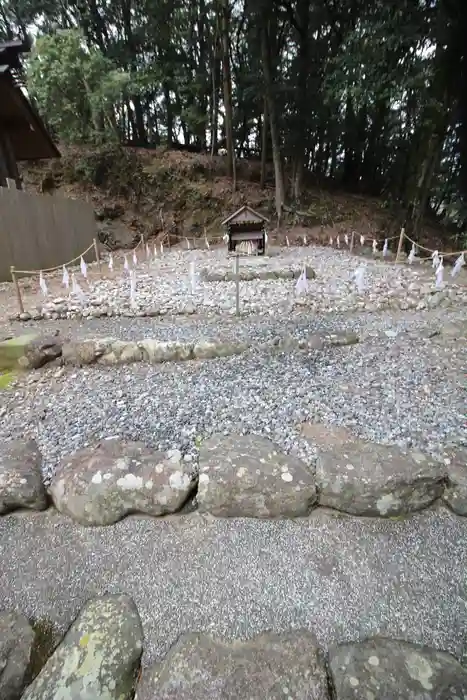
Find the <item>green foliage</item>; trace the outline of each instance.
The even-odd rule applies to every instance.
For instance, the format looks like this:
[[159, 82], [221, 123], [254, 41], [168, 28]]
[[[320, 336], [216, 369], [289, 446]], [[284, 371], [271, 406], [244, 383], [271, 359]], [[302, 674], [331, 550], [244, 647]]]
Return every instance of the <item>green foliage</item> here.
[[112, 62], [97, 49], [87, 47], [82, 33], [77, 30], [62, 30], [38, 39], [27, 70], [27, 85], [30, 92], [36, 100], [43, 115], [59, 138], [66, 143], [101, 141], [118, 137], [113, 124], [114, 117], [113, 112], [114, 105], [125, 93], [129, 79], [128, 74], [114, 68]]
[[[298, 173], [320, 179], [324, 177], [361, 191], [384, 195], [385, 199], [413, 212], [414, 226], [428, 210], [442, 214], [449, 206], [463, 222], [467, 189], [467, 3], [463, 0], [395, 0], [391, 4], [382, 0], [334, 0], [324, 3], [317, 0], [230, 0], [228, 10], [228, 45], [232, 77], [233, 127], [235, 148], [241, 156], [261, 153], [266, 62], [260, 44], [266, 27], [271, 61], [270, 89], [275, 115], [276, 145], [293, 195]], [[0, 15], [0, 37], [21, 36], [33, 24], [39, 41], [28, 65], [28, 87], [57, 136], [66, 142], [158, 144], [172, 138], [198, 148], [209, 148], [212, 130], [220, 142], [225, 138], [219, 0], [94, 0], [88, 4], [79, 0], [3, 0]], [[271, 128], [266, 143], [266, 156], [272, 160]], [[86, 168], [81, 175], [92, 183], [95, 174]], [[111, 188], [123, 189], [127, 186], [112, 180]]]

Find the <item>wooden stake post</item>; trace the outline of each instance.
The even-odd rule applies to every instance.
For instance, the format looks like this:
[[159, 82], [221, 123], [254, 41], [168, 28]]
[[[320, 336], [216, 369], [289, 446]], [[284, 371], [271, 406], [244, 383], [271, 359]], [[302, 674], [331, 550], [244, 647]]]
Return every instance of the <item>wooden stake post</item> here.
[[405, 230], [402, 226], [399, 239], [395, 262], [398, 263], [399, 261], [400, 255], [402, 251], [402, 247], [405, 234]]
[[15, 267], [11, 265], [10, 269], [12, 281], [13, 281], [15, 288], [18, 304], [20, 311], [20, 313], [24, 313], [24, 307], [21, 295], [21, 292], [18, 280], [16, 274]]
[[101, 273], [101, 264], [99, 247], [97, 238], [94, 238], [93, 241], [94, 248], [96, 260], [97, 261], [99, 273]]
[[239, 269], [239, 255], [240, 254], [236, 253], [235, 258], [235, 273], [236, 295], [236, 315], [239, 316], [240, 314], [240, 291], [239, 284], [240, 280]]

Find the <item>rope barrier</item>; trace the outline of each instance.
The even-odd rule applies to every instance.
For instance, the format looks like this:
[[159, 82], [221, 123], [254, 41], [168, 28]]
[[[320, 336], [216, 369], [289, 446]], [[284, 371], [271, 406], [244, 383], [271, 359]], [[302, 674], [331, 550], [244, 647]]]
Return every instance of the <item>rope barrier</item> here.
[[88, 248], [79, 255], [68, 262], [54, 267], [42, 269], [32, 270], [22, 270], [14, 268], [15, 273], [23, 274], [28, 275], [35, 275], [40, 273], [40, 272], [44, 273], [53, 272], [61, 269], [65, 266], [66, 267], [79, 260], [94, 247], [94, 241]]
[[457, 256], [463, 253], [467, 252], [467, 249], [465, 248], [462, 250], [454, 252], [442, 252], [433, 250], [423, 246], [411, 239], [404, 231], [404, 235], [410, 243], [411, 242], [414, 246], [430, 253], [438, 252], [438, 255], [444, 257]]

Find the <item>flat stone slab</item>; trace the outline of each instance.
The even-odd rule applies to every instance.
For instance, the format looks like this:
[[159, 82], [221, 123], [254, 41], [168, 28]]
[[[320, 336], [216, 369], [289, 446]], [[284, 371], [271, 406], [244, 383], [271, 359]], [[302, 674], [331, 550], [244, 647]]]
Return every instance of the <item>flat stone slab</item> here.
[[41, 468], [42, 459], [37, 445], [34, 440], [27, 441], [15, 440], [1, 444], [0, 450], [0, 514], [4, 514], [16, 509], [23, 508], [35, 510], [44, 510], [47, 506], [47, 498], [42, 479]]
[[460, 450], [454, 455], [450, 465], [447, 468], [447, 484], [443, 496], [444, 500], [455, 513], [462, 516], [467, 516], [467, 450]]
[[126, 595], [107, 595], [88, 602], [72, 625], [62, 641], [23, 696], [22, 700], [83, 700], [87, 699], [104, 700], [131, 700], [143, 648], [143, 632], [138, 612], [132, 599]]
[[301, 424], [299, 428], [302, 436], [316, 447], [322, 450], [338, 448], [344, 443], [355, 441], [359, 439], [351, 431], [343, 426], [328, 424], [307, 422]]
[[405, 453], [396, 446], [388, 446], [357, 439], [317, 451], [318, 457], [316, 467], [316, 481], [319, 493], [319, 504], [355, 515], [381, 517], [403, 515], [425, 508], [442, 495], [443, 491], [445, 471], [444, 466], [416, 451]]
[[314, 636], [307, 631], [297, 631], [289, 634], [279, 634], [267, 633], [245, 642], [236, 641], [229, 643], [201, 634], [187, 634], [182, 636], [163, 661], [144, 673], [137, 691], [136, 700], [202, 700], [218, 698], [225, 700], [283, 700], [288, 697], [297, 700], [329, 700], [325, 667]]
[[130, 513], [140, 513], [155, 516], [176, 512], [185, 504], [195, 487], [189, 466], [182, 461], [180, 452], [176, 451], [166, 454], [155, 451], [138, 442], [128, 442], [113, 438], [80, 450], [70, 457], [64, 459], [52, 479], [49, 489], [54, 504], [58, 510], [84, 525], [111, 525]]
[[12, 612], [0, 613], [0, 700], [19, 700], [26, 683], [26, 679], [34, 638], [34, 632], [27, 619], [22, 615]]
[[303, 516], [307, 514], [317, 499], [314, 476], [304, 463], [294, 457], [284, 454], [269, 440], [259, 436], [219, 435], [206, 440], [201, 446], [199, 457], [199, 482], [197, 499], [200, 512], [207, 512], [218, 517], [245, 517], [260, 518], [293, 517]]
[[437, 651], [433, 649], [404, 642], [380, 638], [373, 638], [360, 643], [340, 645], [331, 649], [329, 655], [329, 663], [336, 700], [452, 700], [464, 698], [467, 694], [467, 671], [449, 654]]

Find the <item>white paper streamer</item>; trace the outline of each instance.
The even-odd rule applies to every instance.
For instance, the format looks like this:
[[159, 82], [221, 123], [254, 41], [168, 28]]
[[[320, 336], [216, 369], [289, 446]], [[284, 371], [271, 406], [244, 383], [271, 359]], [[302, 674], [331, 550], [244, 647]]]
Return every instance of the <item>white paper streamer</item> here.
[[205, 237], [205, 243], [206, 247], [209, 251], [210, 248], [210, 245], [207, 237]]
[[375, 238], [374, 240], [373, 238], [372, 246], [372, 250], [374, 255], [377, 251], [378, 249], [378, 243]]
[[347, 234], [344, 235], [344, 239], [345, 245], [347, 245], [348, 247], [349, 243], [349, 238]]
[[304, 245], [306, 246], [307, 244], [307, 238], [305, 235], [303, 238]]
[[191, 249], [191, 245], [189, 240], [188, 238], [184, 239], [186, 240], [187, 249], [189, 250]]
[[338, 235], [337, 234], [336, 241], [337, 248], [340, 248], [340, 236]]
[[364, 264], [362, 264], [355, 270], [354, 275], [356, 285], [359, 293], [363, 293], [366, 287], [366, 283], [365, 279], [366, 275], [366, 268]]
[[80, 269], [82, 274], [84, 278], [87, 278], [87, 267], [85, 262], [82, 256], [81, 255], [80, 262]]
[[440, 260], [439, 253], [436, 249], [432, 254], [432, 266], [436, 271], [439, 266]]
[[306, 275], [306, 269], [304, 268], [299, 277], [296, 283], [295, 287], [295, 291], [297, 295], [305, 294], [308, 290], [308, 281]]
[[146, 244], [146, 256], [147, 260], [149, 260], [151, 256], [149, 244]]
[[388, 239], [385, 239], [383, 247], [382, 253], [384, 257], [388, 256], [389, 252], [388, 247]]
[[130, 272], [130, 304], [133, 306], [137, 305], [136, 304], [136, 271], [137, 270], [133, 269]]
[[268, 242], [268, 235], [269, 234], [265, 233], [264, 238], [265, 240], [265, 244], [269, 243]]
[[439, 258], [439, 262], [438, 266], [436, 270], [436, 288], [440, 289], [443, 285], [443, 277], [444, 273], [443, 258], [441, 255]]
[[362, 235], [360, 235], [360, 245], [363, 246], [365, 242], [365, 237]]
[[132, 258], [133, 262], [133, 266], [136, 267], [138, 263], [138, 259], [136, 253], [136, 249], [135, 251], [134, 249]]
[[329, 245], [332, 246], [333, 246], [333, 239], [330, 235], [329, 241]]
[[411, 264], [414, 262], [416, 254], [416, 251], [415, 244], [412, 244], [412, 247], [409, 254], [408, 259], [409, 264]]
[[113, 256], [110, 252], [108, 266], [109, 270], [113, 270], [114, 266], [113, 260]]
[[229, 238], [228, 234], [224, 234], [223, 239], [222, 237], [223, 242], [227, 244], [229, 242]]
[[124, 270], [128, 271], [129, 269], [129, 265], [127, 257], [126, 253], [124, 256], [124, 266], [123, 264]]
[[85, 296], [85, 295], [82, 289], [76, 280], [75, 275], [73, 272], [71, 276], [72, 282], [72, 294], [76, 295], [80, 300], [84, 300]]
[[42, 293], [44, 297], [48, 296], [48, 288], [45, 279], [44, 279], [42, 271], [40, 271], [39, 280], [39, 285]]
[[194, 261], [191, 261], [189, 267], [189, 276], [190, 280], [191, 294], [194, 295], [196, 291], [197, 285], [196, 269]]
[[454, 278], [460, 271], [461, 269], [465, 264], [465, 254], [461, 253], [459, 257], [456, 259], [455, 263], [451, 272], [451, 276]]
[[66, 289], [69, 289], [69, 284], [70, 280], [68, 271], [65, 265], [63, 267], [62, 283], [63, 285]]
[[153, 249], [153, 256], [154, 260], [156, 260], [158, 256], [157, 250], [157, 246], [154, 244]]
[[289, 241], [289, 239], [287, 235], [286, 238], [286, 244], [288, 248], [290, 246]]
[[161, 256], [163, 256], [164, 250], [163, 242], [161, 242], [160, 245], [160, 252]]

